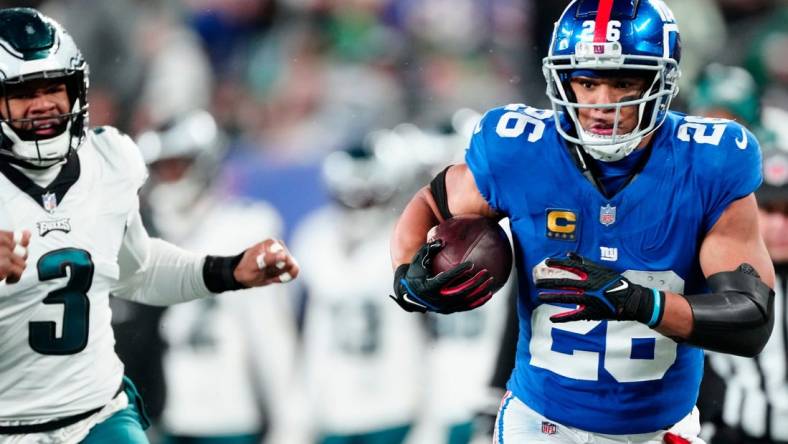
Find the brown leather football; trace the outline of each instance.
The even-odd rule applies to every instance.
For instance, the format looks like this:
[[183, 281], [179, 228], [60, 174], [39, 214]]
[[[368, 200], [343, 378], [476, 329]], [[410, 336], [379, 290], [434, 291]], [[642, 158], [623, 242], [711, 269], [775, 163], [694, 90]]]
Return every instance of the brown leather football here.
[[456, 216], [443, 222], [429, 231], [428, 241], [439, 239], [444, 242], [444, 246], [434, 257], [431, 265], [433, 274], [448, 270], [463, 262], [469, 261], [475, 265], [474, 270], [486, 268], [493, 277], [492, 289], [495, 293], [506, 283], [512, 266], [512, 252], [509, 240], [503, 228], [494, 220], [482, 217], [470, 215], [466, 216]]

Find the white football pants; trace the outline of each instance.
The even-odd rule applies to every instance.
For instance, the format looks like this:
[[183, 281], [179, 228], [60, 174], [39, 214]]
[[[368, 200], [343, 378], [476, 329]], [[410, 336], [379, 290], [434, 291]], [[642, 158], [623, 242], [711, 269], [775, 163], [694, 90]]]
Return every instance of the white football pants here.
[[[613, 435], [588, 432], [574, 427], [566, 426], [546, 418], [534, 411], [508, 391], [501, 402], [496, 421], [493, 439], [493, 444], [632, 444], [640, 443], [645, 444], [663, 444], [664, 430], [649, 433], [628, 435]], [[667, 431], [684, 438], [694, 444], [706, 444], [698, 436], [700, 432], [699, 414], [697, 408], [693, 408], [692, 412]]]

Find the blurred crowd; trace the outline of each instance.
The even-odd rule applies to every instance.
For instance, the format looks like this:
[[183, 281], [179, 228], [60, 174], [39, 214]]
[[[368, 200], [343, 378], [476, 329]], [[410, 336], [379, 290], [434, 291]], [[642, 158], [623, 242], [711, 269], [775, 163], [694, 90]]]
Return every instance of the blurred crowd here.
[[[174, 442], [193, 435], [247, 436], [254, 443], [268, 429], [269, 442], [397, 443], [410, 433], [412, 443], [469, 443], [475, 414], [491, 402], [484, 389], [491, 378], [508, 301], [463, 318], [414, 321], [385, 298], [390, 279], [386, 245], [390, 227], [408, 195], [428, 180], [437, 168], [460, 158], [477, 113], [509, 102], [548, 107], [541, 67], [553, 24], [569, 0], [78, 0], [0, 1], [2, 7], [33, 6], [56, 19], [70, 31], [90, 65], [90, 124], [115, 126], [138, 140], [151, 166], [152, 184], [145, 194], [150, 231], [193, 249], [224, 249], [247, 241], [210, 237], [223, 224], [248, 235], [264, 229], [294, 243], [294, 251], [304, 262], [302, 283], [285, 296], [265, 295], [284, 307], [241, 305], [231, 297], [166, 310], [116, 306], [119, 351], [131, 373], [136, 372], [156, 424], [155, 438]], [[777, 0], [666, 0], [677, 16], [682, 34], [682, 88], [674, 110], [740, 119], [756, 130], [767, 154], [788, 150], [788, 37], [788, 2]], [[417, 426], [419, 417], [446, 427], [441, 436]], [[195, 414], [199, 403], [225, 414], [227, 423], [214, 413]], [[470, 365], [467, 359], [472, 342], [482, 349]], [[401, 378], [417, 381], [412, 387], [386, 385]], [[435, 396], [425, 396], [418, 387], [439, 385]], [[780, 164], [782, 184], [788, 179], [788, 164]], [[716, 401], [713, 419], [721, 418], [721, 401]], [[295, 429], [309, 431], [309, 436], [295, 438]], [[228, 383], [217, 388], [217, 374]], [[248, 314], [267, 312], [265, 319]]]
[[[226, 181], [229, 191], [269, 200], [282, 210], [287, 226], [320, 202], [320, 184], [311, 178], [323, 155], [359, 142], [369, 131], [408, 122], [435, 131], [446, 125], [455, 109], [466, 107], [480, 111], [509, 102], [523, 102], [533, 106], [547, 106], [540, 66], [553, 24], [568, 1], [494, 0], [115, 0], [106, 3], [87, 0], [3, 0], [1, 6], [38, 6], [69, 29], [91, 65], [90, 116], [92, 125], [112, 124], [134, 136], [148, 128], [161, 126], [187, 111], [199, 108], [210, 110], [229, 137], [229, 168]], [[788, 47], [785, 43], [788, 6], [781, 0], [668, 0], [682, 25], [684, 105], [702, 68], [712, 61], [745, 67], [753, 74], [765, 101], [782, 107], [788, 102]], [[301, 197], [287, 190], [302, 179], [319, 197]], [[290, 170], [299, 181], [279, 177], [279, 170]]]
[[[69, 29], [91, 65], [90, 116], [92, 125], [111, 124], [134, 136], [145, 129], [162, 126], [187, 111], [200, 108], [210, 111], [229, 138], [229, 170], [226, 181], [231, 192], [269, 199], [279, 208], [285, 201], [296, 209], [284, 208], [286, 222], [293, 222], [316, 201], [301, 203], [276, 181], [258, 177], [261, 170], [278, 179], [276, 169], [294, 169], [297, 177], [308, 176], [327, 153], [360, 142], [370, 131], [408, 122], [433, 131], [446, 126], [454, 111], [463, 107], [480, 111], [515, 101], [539, 107], [547, 106], [540, 64], [554, 23], [568, 1], [502, 0], [116, 0], [107, 3], [84, 0], [3, 0], [2, 6], [22, 5], [39, 7]], [[787, 5], [781, 0], [668, 0], [681, 25], [683, 44], [683, 87], [678, 106], [686, 105], [702, 68], [712, 61], [744, 67], [753, 74], [766, 103], [784, 107], [788, 102]], [[319, 184], [305, 178], [308, 184], [319, 188]]]

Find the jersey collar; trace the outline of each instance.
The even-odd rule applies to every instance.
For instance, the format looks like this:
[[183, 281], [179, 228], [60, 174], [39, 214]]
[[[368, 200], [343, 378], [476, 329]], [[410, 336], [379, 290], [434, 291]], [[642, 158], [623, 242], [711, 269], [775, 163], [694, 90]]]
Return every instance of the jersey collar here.
[[52, 183], [45, 187], [41, 187], [23, 173], [8, 163], [0, 160], [0, 172], [19, 189], [29, 195], [36, 203], [47, 211], [51, 211], [54, 209], [45, 197], [47, 195], [54, 195], [55, 199], [54, 204], [61, 202], [68, 191], [77, 181], [80, 175], [80, 166], [79, 157], [75, 150], [71, 150], [67, 157], [67, 160]]

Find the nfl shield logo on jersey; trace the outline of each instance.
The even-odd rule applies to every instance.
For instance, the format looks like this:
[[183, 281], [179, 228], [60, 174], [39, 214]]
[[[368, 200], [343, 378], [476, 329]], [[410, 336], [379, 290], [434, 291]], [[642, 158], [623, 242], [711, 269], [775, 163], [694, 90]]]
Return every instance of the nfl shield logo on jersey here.
[[546, 421], [543, 421], [541, 425], [542, 433], [545, 434], [549, 435], [553, 435], [557, 433], [557, 425], [554, 423]]
[[612, 225], [616, 220], [616, 207], [614, 207], [609, 204], [605, 206], [600, 208], [600, 223], [606, 226]]
[[48, 192], [42, 195], [42, 201], [44, 209], [52, 214], [57, 206], [57, 199], [56, 195], [50, 192]]

